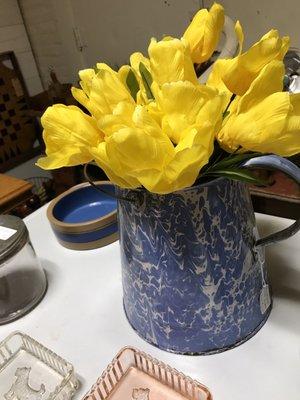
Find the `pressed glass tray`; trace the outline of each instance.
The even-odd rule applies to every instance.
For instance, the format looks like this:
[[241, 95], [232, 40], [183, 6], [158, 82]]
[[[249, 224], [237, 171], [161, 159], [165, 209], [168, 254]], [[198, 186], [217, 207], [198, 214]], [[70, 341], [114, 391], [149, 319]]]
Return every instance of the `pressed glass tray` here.
[[17, 332], [7, 337], [4, 341], [0, 343], [0, 400], [67, 400], [71, 398], [78, 387], [78, 383], [74, 375], [74, 371], [73, 366], [39, 343], [27, 335]]
[[209, 390], [204, 386], [165, 364], [138, 350], [133, 348], [126, 347], [119, 352], [83, 400], [212, 400]]

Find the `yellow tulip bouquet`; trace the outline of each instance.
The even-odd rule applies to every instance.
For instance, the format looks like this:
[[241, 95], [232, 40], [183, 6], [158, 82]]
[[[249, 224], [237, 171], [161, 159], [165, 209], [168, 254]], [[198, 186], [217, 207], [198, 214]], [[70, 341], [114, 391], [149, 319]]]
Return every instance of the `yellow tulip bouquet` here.
[[244, 37], [240, 22], [236, 23], [235, 29], [239, 44], [239, 53], [235, 58], [217, 59], [205, 84], [199, 84], [196, 71], [211, 58], [217, 46], [224, 23], [224, 8], [215, 3], [210, 10], [202, 9], [197, 13], [180, 40], [166, 35], [162, 40], [151, 39], [147, 57], [138, 52], [131, 54], [129, 65], [124, 65], [117, 72], [104, 63], [98, 63], [95, 68], [79, 71], [81, 89], [72, 87], [72, 94], [82, 107], [58, 104], [48, 108], [42, 117], [43, 135], [46, 146], [46, 156], [39, 159], [38, 164], [41, 168], [50, 169], [87, 163], [93, 160], [103, 169], [111, 181], [122, 188], [134, 188], [143, 187], [151, 192], [162, 194], [170, 193], [190, 186], [201, 181], [221, 176], [254, 182], [255, 178], [247, 171], [239, 167], [241, 161], [261, 153], [272, 153], [283, 156], [292, 156], [300, 151], [300, 94], [292, 94], [283, 91], [284, 69], [283, 59], [289, 47], [289, 37], [279, 37], [278, 31], [272, 30], [246, 51], [242, 51]]

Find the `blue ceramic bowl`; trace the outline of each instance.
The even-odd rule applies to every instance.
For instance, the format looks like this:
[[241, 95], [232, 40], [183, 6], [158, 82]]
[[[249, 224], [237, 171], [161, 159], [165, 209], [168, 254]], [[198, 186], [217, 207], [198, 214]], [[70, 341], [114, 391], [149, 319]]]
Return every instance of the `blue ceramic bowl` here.
[[[47, 211], [47, 215], [54, 233], [59, 242], [65, 247], [77, 250], [85, 250], [98, 248], [118, 240], [117, 209], [117, 202], [115, 198], [105, 193], [98, 191], [88, 183], [84, 183], [76, 186], [65, 192], [53, 200], [50, 204]], [[103, 188], [106, 192], [114, 195], [115, 191], [114, 185], [109, 182], [104, 181], [102, 182], [97, 182], [96, 185]]]

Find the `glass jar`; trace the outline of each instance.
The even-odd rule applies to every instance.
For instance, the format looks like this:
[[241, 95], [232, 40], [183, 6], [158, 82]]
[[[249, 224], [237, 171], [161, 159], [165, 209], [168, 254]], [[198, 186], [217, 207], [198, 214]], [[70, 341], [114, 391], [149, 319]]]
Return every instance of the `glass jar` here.
[[23, 221], [18, 217], [7, 215], [0, 215], [0, 324], [4, 324], [20, 317], [32, 309], [42, 298], [45, 293], [47, 285], [46, 277], [37, 257], [30, 241], [28, 231]]

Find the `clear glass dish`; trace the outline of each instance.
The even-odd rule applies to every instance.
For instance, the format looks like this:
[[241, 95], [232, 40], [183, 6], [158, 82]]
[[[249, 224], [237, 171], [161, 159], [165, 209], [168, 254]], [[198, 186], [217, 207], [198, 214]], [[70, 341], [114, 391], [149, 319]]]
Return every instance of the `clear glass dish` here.
[[84, 398], [83, 400], [185, 400], [212, 400], [212, 397], [208, 389], [203, 385], [193, 380], [167, 365], [136, 349], [127, 347], [121, 350]]
[[74, 370], [72, 365], [27, 335], [17, 332], [7, 337], [4, 341], [0, 343], [0, 398], [4, 400], [68, 400], [73, 396], [78, 386], [78, 382], [74, 374]]

